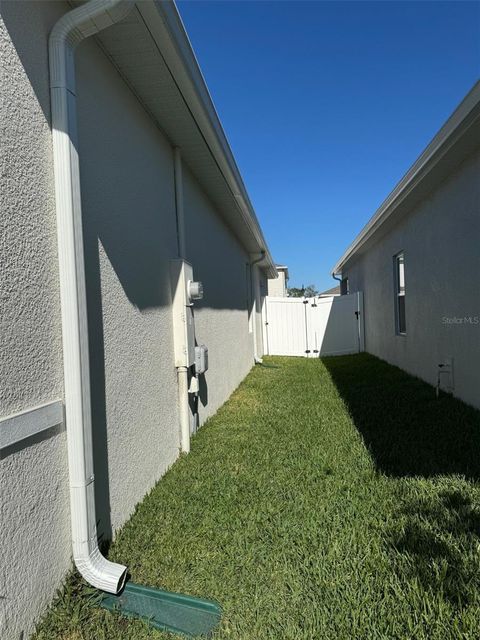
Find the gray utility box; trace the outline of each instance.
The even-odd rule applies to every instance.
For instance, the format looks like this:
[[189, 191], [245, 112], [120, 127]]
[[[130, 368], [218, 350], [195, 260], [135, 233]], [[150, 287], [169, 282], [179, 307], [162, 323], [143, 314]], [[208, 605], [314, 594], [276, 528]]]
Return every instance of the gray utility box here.
[[200, 345], [195, 347], [195, 371], [196, 375], [204, 374], [208, 369], [208, 348], [204, 345]]

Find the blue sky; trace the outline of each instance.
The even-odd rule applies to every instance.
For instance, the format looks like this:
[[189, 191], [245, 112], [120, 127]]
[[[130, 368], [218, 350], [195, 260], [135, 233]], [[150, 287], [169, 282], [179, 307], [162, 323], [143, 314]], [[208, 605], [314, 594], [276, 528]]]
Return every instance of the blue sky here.
[[228, 1], [180, 0], [178, 6], [275, 261], [289, 265], [292, 286], [314, 283], [322, 290], [335, 284], [330, 275], [332, 266], [478, 78], [480, 74], [480, 4], [472, 2], [372, 2]]

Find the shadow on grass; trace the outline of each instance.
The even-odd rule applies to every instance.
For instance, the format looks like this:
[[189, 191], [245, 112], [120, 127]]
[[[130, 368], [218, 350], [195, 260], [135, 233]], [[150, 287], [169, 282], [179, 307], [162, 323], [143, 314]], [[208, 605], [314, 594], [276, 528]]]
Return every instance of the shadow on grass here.
[[365, 353], [352, 356], [342, 356], [323, 358], [323, 362], [348, 409], [356, 428], [360, 433], [379, 471], [393, 477], [417, 476], [430, 477], [438, 475], [459, 474], [471, 479], [480, 479], [480, 412], [443, 392], [437, 400], [434, 388], [375, 357]]
[[399, 573], [416, 578], [424, 590], [434, 592], [458, 609], [479, 600], [480, 588], [480, 569], [478, 557], [478, 548], [480, 541], [480, 507], [472, 501], [466, 486], [462, 488], [447, 488], [408, 500], [400, 509], [396, 528], [390, 532], [389, 541], [390, 545], [400, 556], [395, 557], [394, 562], [400, 560]]
[[347, 408], [378, 470], [388, 476], [396, 478], [415, 477], [436, 479], [433, 483], [406, 486], [400, 485], [397, 517], [387, 533], [387, 541], [398, 575], [415, 579], [423, 590], [433, 592], [457, 609], [479, 601], [480, 587], [480, 507], [476, 482], [480, 477], [480, 412], [443, 393], [438, 400], [431, 386], [368, 354], [325, 358], [323, 362]]

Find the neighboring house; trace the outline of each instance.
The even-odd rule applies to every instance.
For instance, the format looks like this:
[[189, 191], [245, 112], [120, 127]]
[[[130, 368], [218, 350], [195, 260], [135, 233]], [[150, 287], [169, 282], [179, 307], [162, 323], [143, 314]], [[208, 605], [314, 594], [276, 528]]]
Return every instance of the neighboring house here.
[[[48, 41], [53, 27], [73, 6], [63, 1], [23, 2], [2, 1], [0, 26], [2, 159], [0, 260], [1, 340], [0, 414], [1, 494], [0, 638], [9, 640], [26, 637], [72, 565], [71, 521], [80, 508], [87, 514], [88, 533], [77, 538], [78, 554], [96, 543], [95, 516], [100, 533], [109, 538], [127, 519], [138, 502], [189, 445], [190, 434], [220, 407], [263, 353], [261, 309], [267, 279], [276, 277], [275, 267], [175, 6], [169, 2], [138, 2], [124, 18], [126, 3], [108, 2], [110, 10], [74, 28], [65, 22], [64, 31], [84, 40], [75, 53], [75, 79], [66, 54], [74, 39], [54, 40], [49, 68]], [[208, 346], [209, 366], [205, 373], [192, 365], [195, 344]], [[179, 257], [192, 265], [194, 275], [179, 270]], [[93, 469], [89, 442], [90, 412], [93, 430]], [[193, 313], [184, 298], [187, 289], [195, 300]], [[67, 452], [80, 464], [69, 471]], [[203, 301], [200, 289], [190, 279], [203, 282]], [[81, 173], [78, 186], [77, 151]]]
[[278, 297], [284, 297], [288, 295], [287, 284], [289, 277], [288, 271], [288, 267], [284, 265], [276, 265], [278, 275], [274, 278], [268, 278], [268, 295]]
[[336, 296], [340, 295], [340, 285], [331, 288], [320, 293], [319, 293], [317, 297], [327, 297]]
[[342, 276], [343, 290], [364, 291], [365, 327], [365, 346], [367, 351], [435, 385], [440, 379], [440, 385], [473, 406], [480, 407], [480, 200], [480, 83], [477, 83], [374, 215], [334, 267], [334, 275]]

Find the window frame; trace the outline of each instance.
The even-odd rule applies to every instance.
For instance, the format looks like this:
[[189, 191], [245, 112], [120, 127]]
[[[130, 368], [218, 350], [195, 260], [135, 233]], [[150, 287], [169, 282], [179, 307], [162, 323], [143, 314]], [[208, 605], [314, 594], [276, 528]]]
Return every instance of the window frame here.
[[[394, 291], [395, 297], [394, 301], [395, 307], [395, 329], [396, 335], [403, 336], [407, 336], [406, 307], [406, 289], [405, 266], [405, 253], [403, 250], [393, 255], [394, 277]], [[400, 299], [403, 298], [403, 327], [401, 327]], [[401, 283], [400, 268], [399, 264], [403, 264], [403, 287]]]

